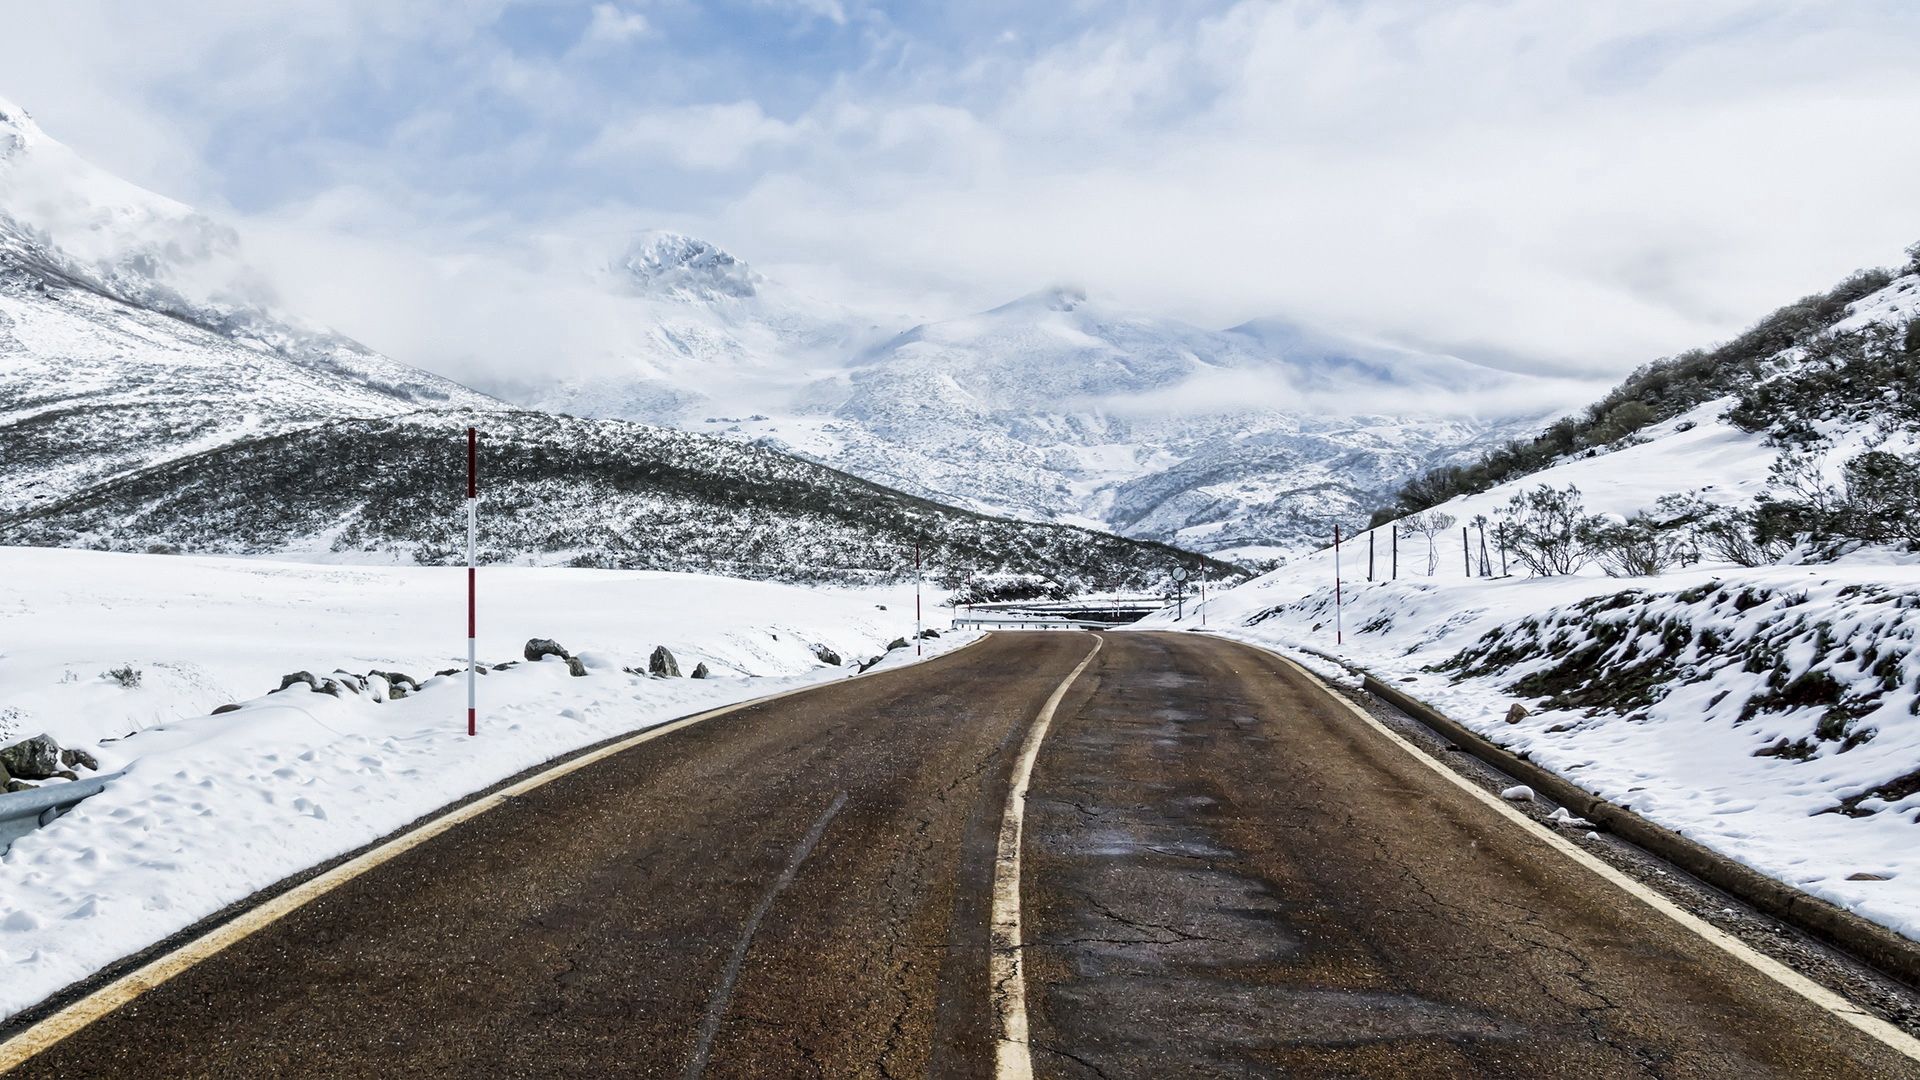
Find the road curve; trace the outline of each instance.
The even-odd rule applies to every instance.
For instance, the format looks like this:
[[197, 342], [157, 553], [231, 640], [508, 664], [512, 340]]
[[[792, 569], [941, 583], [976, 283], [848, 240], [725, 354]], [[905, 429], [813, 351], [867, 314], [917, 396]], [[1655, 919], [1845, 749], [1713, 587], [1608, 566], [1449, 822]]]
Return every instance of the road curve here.
[[993, 1048], [986, 992], [988, 889], [1009, 761], [1034, 714], [1093, 643], [1085, 634], [1004, 635], [946, 657], [772, 702], [687, 728], [565, 776], [381, 865], [101, 1019], [24, 1064], [20, 1077], [266, 1077], [687, 1076], [702, 1058], [706, 1077], [979, 1075]]
[[[584, 767], [403, 853], [110, 1013], [23, 1065], [18, 1076], [307, 1076], [982, 1077], [994, 1075], [997, 1002], [989, 990], [992, 883], [1010, 772], [1036, 715], [1093, 646], [1089, 634], [1013, 633], [947, 657], [717, 717]], [[1379, 1076], [1384, 1077], [1911, 1077], [1920, 1067], [1621, 892], [1445, 779], [1273, 656], [1198, 634], [1115, 634], [1062, 696], [1032, 773], [1023, 829], [1020, 928], [1033, 1069], [1041, 1077]]]

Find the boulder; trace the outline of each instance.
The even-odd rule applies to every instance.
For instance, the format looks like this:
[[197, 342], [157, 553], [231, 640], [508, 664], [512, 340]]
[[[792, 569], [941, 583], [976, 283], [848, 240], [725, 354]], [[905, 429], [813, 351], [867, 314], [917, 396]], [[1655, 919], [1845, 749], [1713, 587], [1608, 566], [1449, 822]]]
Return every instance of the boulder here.
[[694, 679], [709, 679], [711, 674], [707, 664], [704, 662], [698, 662], [689, 676]]
[[1507, 712], [1505, 720], [1509, 724], [1516, 724], [1529, 715], [1529, 710], [1523, 705], [1519, 703], [1514, 703]]
[[651, 675], [658, 677], [679, 677], [681, 673], [673, 654], [664, 646], [657, 646], [649, 658], [649, 671]]
[[217, 707], [213, 710], [211, 715], [220, 715], [240, 710], [241, 706], [235, 703], [228, 703]]
[[401, 672], [376, 670], [367, 673], [371, 676], [378, 676], [386, 680], [395, 697], [403, 696], [404, 692], [417, 691], [419, 687], [418, 681]]
[[61, 748], [51, 737], [42, 734], [0, 749], [0, 765], [10, 777], [22, 780], [40, 780], [55, 776], [62, 766], [60, 759]]
[[338, 683], [342, 687], [351, 691], [356, 694], [363, 693], [367, 688], [367, 683], [364, 677], [342, 670], [336, 669], [331, 680]]
[[38, 786], [21, 780], [11, 779], [5, 783], [5, 792], [12, 793], [23, 791], [35, 790]]
[[63, 749], [60, 754], [60, 762], [68, 768], [84, 768], [91, 771], [97, 771], [100, 767], [98, 760], [89, 752], [77, 749]]
[[588, 675], [588, 671], [582, 660], [576, 656], [568, 656], [566, 660], [570, 675], [574, 677], [584, 677]]
[[840, 655], [832, 649], [825, 646], [816, 644], [810, 647], [814, 656], [823, 663], [832, 666], [841, 666], [843, 661]]
[[316, 692], [320, 690], [320, 683], [310, 671], [297, 671], [284, 676], [281, 684], [275, 692], [283, 691], [297, 683], [303, 683]]
[[930, 628], [926, 628], [921, 631], [918, 636], [922, 639], [936, 639], [941, 636], [938, 631]]
[[320, 681], [315, 692], [329, 695], [337, 698], [341, 696], [342, 684], [332, 678], [328, 678]]
[[76, 772], [69, 769], [58, 770], [53, 777], [69, 781], [77, 781], [79, 778]]
[[909, 647], [910, 643], [906, 638], [901, 637], [893, 640], [887, 646], [887, 650], [890, 651]]
[[564, 661], [571, 656], [568, 650], [552, 639], [535, 638], [528, 640], [523, 649], [524, 660], [531, 662], [539, 661], [547, 656], [555, 656]]

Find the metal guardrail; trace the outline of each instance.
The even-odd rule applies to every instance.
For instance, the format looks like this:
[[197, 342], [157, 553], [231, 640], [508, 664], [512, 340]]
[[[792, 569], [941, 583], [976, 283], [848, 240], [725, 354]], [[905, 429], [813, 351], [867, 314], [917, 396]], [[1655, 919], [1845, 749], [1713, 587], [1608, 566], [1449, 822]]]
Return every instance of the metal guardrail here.
[[103, 790], [108, 783], [124, 775], [121, 771], [13, 793], [0, 793], [0, 855], [4, 855], [13, 841], [62, 816], [80, 802]]
[[1052, 617], [988, 617], [963, 616], [952, 619], [952, 625], [956, 628], [1056, 630], [1062, 629], [1071, 630], [1083, 629], [1096, 630], [1111, 629], [1114, 624]]

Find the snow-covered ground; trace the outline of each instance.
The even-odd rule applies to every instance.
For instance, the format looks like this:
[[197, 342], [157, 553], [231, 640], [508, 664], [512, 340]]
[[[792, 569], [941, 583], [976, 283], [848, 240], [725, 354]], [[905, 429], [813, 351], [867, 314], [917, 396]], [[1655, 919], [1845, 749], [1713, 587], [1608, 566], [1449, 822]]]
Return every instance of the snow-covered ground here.
[[[1469, 576], [1480, 561], [1481, 531], [1463, 537], [1461, 526], [1499, 513], [1516, 494], [1541, 486], [1578, 488], [1586, 512], [1620, 517], [1654, 509], [1662, 495], [1692, 493], [1711, 503], [1744, 508], [1766, 491], [1780, 448], [1725, 418], [1736, 398], [1723, 396], [1605, 447], [1563, 457], [1546, 469], [1436, 507], [1456, 523], [1434, 538], [1401, 536], [1397, 581], [1391, 581], [1391, 526], [1352, 537], [1344, 550], [1344, 606], [1335, 619], [1335, 553], [1324, 549], [1193, 607], [1183, 623], [1286, 650], [1322, 649], [1395, 682], [1489, 737], [1605, 797], [1785, 881], [1920, 939], [1920, 580], [1914, 555], [1861, 548], [1838, 562], [1753, 568], [1704, 564], [1650, 578], [1607, 578], [1590, 566], [1577, 574], [1536, 579]], [[1862, 449], [1906, 450], [1915, 438], [1898, 413], [1835, 407], [1814, 424], [1821, 439], [1811, 447], [1830, 476]], [[1920, 313], [1920, 275], [1907, 274], [1851, 305], [1838, 330], [1857, 330], [1872, 323], [1903, 331]], [[1822, 338], [1772, 356], [1776, 373], [1828, 360]], [[1346, 680], [1344, 668], [1308, 657], [1322, 672]], [[1507, 720], [1516, 702], [1528, 715]], [[1175, 623], [1163, 612], [1148, 625]]]
[[[529, 637], [551, 637], [583, 658], [590, 675], [576, 678], [557, 659], [490, 672], [479, 681], [480, 737], [465, 736], [465, 677], [426, 679], [465, 660], [465, 574], [458, 568], [354, 567], [0, 547], [0, 744], [44, 732], [128, 774], [60, 820], [15, 842], [0, 864], [0, 1019], [286, 875], [354, 849], [454, 799], [569, 750], [703, 709], [846, 676], [914, 628], [912, 587], [824, 590], [683, 574], [501, 567], [481, 571], [478, 653], [483, 664], [518, 659]], [[270, 695], [285, 674], [304, 669], [323, 679], [336, 669], [400, 671], [425, 683], [409, 697], [376, 702], [372, 693], [331, 696], [300, 686]], [[684, 673], [705, 661], [713, 679], [656, 679], [632, 675], [658, 644], [671, 649]], [[930, 606], [928, 656], [964, 645], [976, 635], [949, 632], [945, 610]], [[141, 674], [133, 688], [103, 674], [128, 665]], [[824, 664], [814, 646], [838, 652], [846, 666]], [[908, 648], [888, 654], [887, 664], [911, 662]], [[241, 709], [209, 716], [227, 702]]]
[[[1366, 582], [1364, 549], [1345, 552], [1343, 644], [1336, 644], [1332, 552], [1307, 558], [1209, 600], [1204, 613], [1208, 630], [1296, 654], [1325, 675], [1352, 684], [1345, 669], [1294, 650], [1321, 650], [1372, 671], [1492, 739], [1603, 796], [1759, 870], [1920, 939], [1920, 795], [1856, 801], [1855, 816], [1829, 811], [1920, 768], [1920, 651], [1920, 566], [1854, 563], [1763, 568], [1701, 567], [1648, 579], [1613, 579], [1591, 574], [1549, 578], [1466, 579], [1456, 537], [1438, 575], [1426, 577], [1424, 556], [1410, 575], [1404, 546], [1401, 580]], [[1465, 672], [1434, 670], [1495, 632], [1499, 634]], [[1203, 615], [1190, 604], [1182, 626], [1199, 627]], [[1506, 720], [1515, 702], [1531, 711], [1515, 724]], [[1575, 606], [1631, 590], [1642, 595]], [[1176, 621], [1164, 612], [1147, 625], [1165, 627]]]

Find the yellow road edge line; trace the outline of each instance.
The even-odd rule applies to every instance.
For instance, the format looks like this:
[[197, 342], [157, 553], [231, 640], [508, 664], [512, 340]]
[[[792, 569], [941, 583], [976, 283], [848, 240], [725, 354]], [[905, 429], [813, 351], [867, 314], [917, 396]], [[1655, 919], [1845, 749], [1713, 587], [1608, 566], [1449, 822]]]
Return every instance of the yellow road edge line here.
[[1249, 642], [1236, 642], [1270, 654], [1298, 672], [1386, 738], [1443, 777], [1562, 854], [1772, 980], [1908, 1058], [1920, 1061], [1920, 1041], [1888, 1022], [1865, 1011], [1845, 997], [1812, 980], [1775, 959], [1758, 952], [1734, 936], [1678, 906], [1674, 902], [1544, 826], [1428, 754], [1332, 688], [1315, 673], [1291, 657]]
[[1037, 755], [1056, 712], [1068, 691], [1100, 652], [1105, 640], [1094, 634], [1094, 647], [1055, 689], [1036, 716], [1014, 766], [996, 849], [990, 920], [989, 994], [996, 1012], [995, 1076], [1001, 1080], [1033, 1080], [1022, 954], [1020, 856], [1024, 824], [1024, 804]]
[[[0, 1043], [0, 1074], [10, 1071], [128, 1003], [333, 890], [428, 841], [507, 802], [607, 758], [663, 736], [721, 716], [859, 679], [901, 670], [915, 663], [803, 686], [723, 706], [663, 723], [569, 760], [436, 817], [254, 907], [81, 998]], [[990, 638], [989, 634], [926, 660], [952, 656]]]

